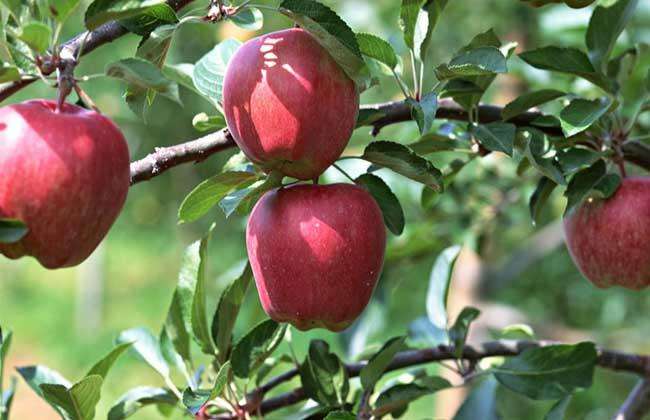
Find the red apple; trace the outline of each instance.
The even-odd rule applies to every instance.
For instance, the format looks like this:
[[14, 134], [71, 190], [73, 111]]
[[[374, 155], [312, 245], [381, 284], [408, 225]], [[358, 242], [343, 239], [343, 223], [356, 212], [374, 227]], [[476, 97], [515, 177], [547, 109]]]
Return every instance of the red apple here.
[[631, 289], [639, 290], [650, 285], [650, 177], [629, 177], [624, 179], [614, 196], [606, 200], [589, 200], [569, 215], [564, 222], [566, 240], [571, 256], [585, 277], [599, 287], [604, 288], [616, 285]]
[[0, 245], [0, 253], [13, 259], [28, 255], [34, 256], [45, 268], [69, 267], [79, 264], [91, 254], [104, 237], [123, 207], [129, 187], [129, 155], [126, 142], [121, 132], [109, 119], [98, 113], [70, 104], [64, 104], [62, 111], [57, 113], [55, 101], [32, 100], [23, 103], [10, 105], [0, 108], [0, 218], [14, 218], [23, 221], [29, 229], [28, 234], [17, 243]]
[[359, 105], [359, 95], [354, 83], [315, 38], [303, 29], [290, 29], [264, 35], [247, 42], [241, 46], [229, 62], [223, 85], [223, 104], [228, 127], [235, 141], [250, 160], [262, 166], [266, 171], [277, 170], [288, 176], [305, 180], [315, 178], [325, 171], [341, 154], [348, 142], [356, 123]]
[[277, 322], [289, 322], [301, 330], [323, 327], [335, 331], [343, 330], [357, 318], [368, 303], [382, 268], [386, 239], [382, 213], [373, 198], [362, 188], [349, 184], [323, 185], [300, 185], [284, 188], [266, 193], [251, 212], [247, 228], [247, 249], [261, 302], [267, 314]]

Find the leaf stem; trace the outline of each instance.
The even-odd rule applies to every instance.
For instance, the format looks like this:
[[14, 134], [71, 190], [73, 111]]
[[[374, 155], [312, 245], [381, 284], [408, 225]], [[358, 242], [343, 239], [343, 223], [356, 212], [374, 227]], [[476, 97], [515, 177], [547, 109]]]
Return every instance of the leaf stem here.
[[355, 182], [355, 181], [348, 173], [335, 163], [331, 165], [340, 172], [346, 177], [353, 182]]

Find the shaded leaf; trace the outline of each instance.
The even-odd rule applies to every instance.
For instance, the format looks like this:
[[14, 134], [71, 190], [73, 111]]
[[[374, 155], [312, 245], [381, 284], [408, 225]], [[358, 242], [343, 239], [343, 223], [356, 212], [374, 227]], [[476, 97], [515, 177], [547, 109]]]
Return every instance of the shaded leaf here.
[[550, 89], [541, 90], [532, 92], [520, 96], [505, 106], [502, 111], [502, 117], [504, 121], [511, 119], [529, 110], [530, 109], [549, 102], [566, 95], [566, 93], [558, 90]]
[[516, 131], [516, 127], [514, 124], [499, 122], [495, 122], [487, 124], [470, 125], [470, 131], [476, 138], [482, 146], [491, 151], [502, 152], [512, 157]]
[[232, 350], [231, 361], [233, 372], [237, 377], [244, 378], [248, 378], [278, 346], [282, 340], [286, 331], [287, 325], [282, 325], [272, 320], [266, 320], [255, 327], [236, 343]]
[[109, 371], [112, 367], [115, 362], [131, 345], [131, 343], [123, 343], [118, 345], [105, 356], [94, 365], [86, 375], [86, 377], [93, 375], [97, 375], [105, 379]]
[[591, 61], [598, 70], [605, 71], [605, 69], [617, 40], [627, 25], [640, 1], [638, 0], [618, 0], [609, 7], [599, 6], [594, 10], [590, 20], [586, 36], [586, 43], [588, 48]]
[[242, 28], [251, 31], [256, 31], [262, 28], [263, 24], [263, 15], [261, 11], [257, 8], [253, 7], [245, 7], [233, 16], [230, 17], [230, 19], [233, 23]]
[[230, 38], [221, 42], [197, 61], [193, 69], [192, 78], [197, 90], [217, 108], [221, 109], [223, 83], [227, 65], [232, 57], [241, 45], [240, 41]]
[[499, 420], [499, 416], [497, 413], [497, 406], [496, 395], [498, 384], [494, 377], [489, 376], [472, 389], [470, 393], [456, 413], [452, 420], [473, 420], [477, 419], [488, 420]]
[[588, 198], [592, 197], [603, 198], [608, 198], [615, 192], [620, 184], [621, 180], [619, 176], [615, 174], [608, 174], [605, 162], [601, 159], [588, 168], [580, 171], [575, 174], [569, 183], [565, 192], [568, 201], [565, 215]]
[[426, 134], [431, 131], [438, 107], [437, 95], [434, 93], [428, 93], [422, 97], [419, 101], [409, 98], [408, 102], [411, 108], [411, 112], [414, 120], [415, 120], [422, 135]]
[[375, 175], [367, 173], [355, 178], [355, 183], [366, 189], [373, 197], [377, 202], [382, 212], [385, 224], [392, 233], [399, 236], [403, 231], [405, 223], [404, 213], [401, 205], [398, 199], [382, 179]]
[[312, 399], [325, 406], [331, 407], [340, 406], [345, 400], [349, 391], [349, 385], [347, 372], [337, 356], [329, 351], [329, 346], [325, 341], [319, 340], [311, 340], [308, 355], [303, 363], [300, 367], [300, 372], [301, 382], [307, 395]]
[[132, 350], [144, 361], [160, 374], [164, 378], [169, 378], [169, 367], [161, 353], [158, 339], [148, 330], [144, 328], [133, 328], [120, 333], [116, 340], [116, 344], [128, 343], [132, 343]]
[[461, 250], [461, 246], [452, 246], [442, 251], [437, 258], [430, 275], [428, 292], [427, 293], [426, 308], [428, 317], [433, 326], [439, 331], [446, 332], [448, 320], [447, 315], [447, 298], [453, 270], [455, 262], [459, 255]]
[[144, 13], [153, 8], [164, 4], [164, 0], [94, 0], [87, 8], [84, 19], [86, 27], [91, 31], [106, 22], [114, 20], [122, 19]]
[[571, 395], [570, 395], [560, 400], [555, 404], [553, 406], [547, 414], [545, 415], [544, 420], [563, 420], [565, 417], [566, 411], [571, 401]]
[[145, 387], [138, 387], [130, 390], [118, 399], [118, 400], [111, 408], [108, 414], [108, 420], [120, 420], [125, 419], [134, 414], [140, 409], [149, 405], [162, 405], [175, 406], [178, 400], [171, 391], [163, 388]]
[[454, 353], [457, 358], [461, 358], [471, 323], [480, 315], [480, 311], [473, 307], [465, 307], [458, 316], [455, 322], [449, 331], [449, 338], [454, 347]]
[[452, 59], [449, 63], [438, 66], [435, 70], [436, 76], [440, 81], [471, 76], [481, 76], [498, 74], [507, 72], [507, 67], [506, 58], [497, 47], [487, 46], [463, 51]]
[[542, 176], [539, 181], [534, 192], [531, 196], [529, 202], [529, 210], [533, 224], [537, 224], [542, 210], [551, 194], [558, 184], [551, 180], [545, 176]]
[[398, 58], [393, 48], [389, 43], [374, 35], [366, 33], [360, 33], [356, 35], [361, 54], [373, 58], [388, 66], [389, 68], [394, 69], [398, 64]]
[[570, 137], [579, 133], [587, 129], [608, 111], [612, 103], [609, 98], [602, 98], [597, 100], [575, 99], [561, 111], [560, 118], [562, 129], [566, 137]]
[[68, 389], [66, 386], [59, 384], [41, 384], [40, 387], [43, 394], [43, 398], [67, 415], [66, 418], [72, 420], [92, 420], [95, 416], [95, 408], [101, 397], [101, 387], [103, 380], [101, 376], [97, 375], [91, 375], [86, 377]]
[[26, 236], [28, 232], [27, 226], [22, 222], [18, 220], [14, 219], [0, 219], [0, 243], [9, 244], [19, 242], [22, 238]]
[[365, 390], [372, 390], [377, 382], [382, 376], [396, 354], [401, 350], [402, 350], [405, 344], [406, 336], [392, 338], [385, 343], [380, 350], [371, 357], [366, 365], [361, 369], [360, 376], [360, 380], [362, 385]]

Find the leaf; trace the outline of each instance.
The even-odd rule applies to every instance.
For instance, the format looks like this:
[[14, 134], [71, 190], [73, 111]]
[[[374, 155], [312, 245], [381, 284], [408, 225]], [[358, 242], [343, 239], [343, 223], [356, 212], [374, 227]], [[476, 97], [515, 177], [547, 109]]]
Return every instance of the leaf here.
[[230, 38], [221, 42], [196, 62], [192, 76], [194, 84], [199, 92], [219, 109], [221, 109], [223, 83], [227, 65], [232, 57], [241, 45], [240, 41]]
[[[8, 332], [4, 337], [0, 328], [0, 397], [2, 396], [1, 394], [3, 382], [4, 363], [10, 348], [12, 339], [12, 332]], [[2, 405], [0, 403], [0, 408]]]
[[426, 0], [418, 13], [415, 26], [415, 30], [413, 38], [415, 55], [423, 62], [425, 62], [430, 45], [433, 31], [442, 13], [448, 2], [448, 0]]
[[380, 38], [374, 35], [366, 33], [357, 33], [356, 37], [361, 54], [372, 58], [386, 65], [391, 69], [395, 69], [398, 64], [398, 58], [391, 44]]
[[328, 413], [324, 420], [355, 420], [356, 416], [349, 412], [343, 411], [333, 411], [329, 413]]
[[392, 414], [404, 409], [412, 402], [424, 396], [429, 395], [452, 386], [446, 379], [439, 377], [431, 377], [426, 381], [419, 381], [411, 383], [395, 385], [381, 392], [374, 405], [373, 416], [380, 417], [387, 414]]
[[314, 36], [328, 51], [345, 72], [360, 88], [365, 87], [368, 76], [368, 72], [360, 51], [355, 34], [345, 22], [330, 8], [313, 0], [283, 0], [279, 7], [279, 11], [291, 19]]
[[187, 223], [195, 221], [202, 217], [214, 206], [218, 204], [221, 200], [234, 191], [248, 186], [258, 179], [256, 174], [248, 172], [226, 172], [214, 176], [202, 182], [186, 196], [181, 205], [178, 212], [179, 223]]
[[48, 9], [53, 18], [54, 18], [59, 22], [65, 22], [79, 4], [79, 0], [48, 0]]
[[5, 83], [20, 80], [21, 78], [20, 70], [15, 66], [11, 65], [7, 63], [0, 63], [0, 83]]
[[404, 34], [404, 40], [406, 45], [409, 49], [414, 50], [414, 40], [417, 21], [420, 9], [424, 2], [424, 0], [402, 0], [400, 11], [400, 26]]
[[190, 388], [186, 388], [183, 393], [183, 403], [194, 417], [206, 403], [214, 399], [221, 394], [228, 381], [228, 377], [230, 369], [230, 364], [228, 361], [226, 364], [222, 365], [217, 374], [214, 387], [210, 390], [193, 390]]
[[455, 322], [449, 331], [449, 337], [454, 347], [454, 354], [457, 358], [461, 358], [471, 323], [480, 315], [480, 311], [473, 307], [465, 307], [458, 316]]
[[607, 198], [614, 194], [621, 182], [620, 176], [613, 174], [608, 174], [605, 162], [601, 159], [588, 168], [580, 171], [574, 175], [569, 183], [565, 192], [568, 201], [565, 215], [588, 198], [592, 197], [601, 198]]
[[4, 219], [0, 218], [0, 243], [10, 244], [19, 242], [23, 238], [27, 235], [28, 229], [26, 225], [22, 222], [18, 220], [14, 219]]
[[437, 258], [431, 271], [427, 296], [426, 307], [428, 318], [436, 330], [445, 332], [447, 328], [447, 298], [451, 280], [453, 268], [461, 250], [461, 246], [452, 246], [442, 251]]
[[[138, 47], [136, 53], [136, 57], [142, 58], [155, 64], [160, 70], [163, 66], [169, 49], [171, 44], [172, 38], [179, 25], [175, 24], [166, 24], [158, 27], [150, 33], [143, 40]], [[175, 13], [172, 18], [176, 18]], [[163, 77], [166, 77], [163, 72]]]
[[539, 172], [553, 181], [557, 184], [561, 185], [565, 185], [566, 181], [558, 163], [552, 157], [544, 157], [546, 150], [546, 136], [542, 131], [528, 127], [523, 133], [524, 137], [527, 141], [524, 153], [526, 157], [534, 168], [535, 167]]
[[442, 191], [442, 174], [431, 162], [417, 155], [407, 147], [398, 143], [385, 141], [377, 141], [369, 144], [364, 151], [362, 158], [370, 162], [383, 167], [388, 168], [400, 174], [423, 184], [435, 190]]
[[417, 141], [408, 145], [416, 154], [428, 154], [445, 151], [468, 151], [472, 148], [470, 142], [463, 139], [447, 137], [447, 136], [434, 133], [430, 133], [423, 136]]
[[438, 107], [437, 95], [434, 93], [430, 93], [425, 95], [418, 101], [409, 98], [407, 101], [411, 108], [412, 115], [418, 126], [421, 136], [431, 131]]
[[325, 406], [331, 407], [340, 406], [345, 401], [349, 391], [349, 385], [347, 372], [339, 359], [334, 353], [330, 353], [328, 344], [322, 340], [311, 340], [308, 355], [299, 370], [300, 372], [301, 382], [307, 396]]
[[211, 332], [214, 341], [219, 352], [218, 357], [221, 364], [228, 359], [233, 329], [242, 304], [250, 284], [253, 277], [250, 264], [247, 264], [242, 274], [229, 285], [223, 292], [220, 298], [212, 321]]
[[596, 68], [604, 72], [612, 52], [617, 40], [627, 25], [639, 3], [639, 0], [618, 0], [609, 7], [599, 6], [594, 10], [590, 20], [586, 36], [586, 43], [588, 48], [591, 61]]
[[494, 369], [496, 379], [504, 386], [515, 392], [525, 395], [530, 398], [539, 400], [556, 399], [561, 399], [581, 388], [587, 388], [591, 386], [597, 355], [594, 343], [585, 342], [574, 345], [558, 345], [529, 349], [517, 356], [509, 358], [499, 367]]
[[529, 202], [529, 210], [534, 226], [538, 223], [542, 208], [546, 203], [551, 194], [558, 184], [551, 180], [545, 176], [542, 176], [539, 181], [534, 192], [531, 196]]
[[194, 70], [195, 65], [188, 63], [181, 63], [172, 65], [165, 64], [162, 69], [163, 74], [169, 79], [199, 95], [202, 95], [197, 89], [192, 78]]
[[549, 102], [566, 95], [566, 93], [558, 90], [550, 89], [541, 90], [532, 92], [520, 96], [505, 106], [502, 111], [502, 117], [504, 122], [524, 113], [530, 109]]
[[15, 377], [12, 377], [10, 383], [9, 388], [2, 392], [0, 392], [0, 420], [9, 420], [9, 415], [15, 394], [17, 381]]
[[188, 370], [186, 362], [191, 365], [191, 358], [183, 356], [176, 350], [174, 341], [172, 339], [169, 332], [170, 328], [166, 325], [161, 330], [159, 336], [160, 350], [163, 357], [170, 367], [175, 367], [182, 374], [186, 381], [191, 387], [196, 388], [197, 386], [195, 379], [195, 376], [191, 376]]
[[36, 365], [16, 368], [18, 372], [25, 381], [39, 396], [43, 396], [40, 385], [45, 384], [60, 384], [67, 388], [71, 386], [70, 382], [64, 378], [61, 374], [45, 366]]
[[583, 99], [575, 99], [561, 111], [560, 118], [562, 129], [566, 137], [571, 137], [587, 129], [608, 111], [613, 102], [608, 98], [603, 98], [592, 101]]
[[136, 57], [132, 57], [117, 61], [107, 66], [105, 72], [108, 76], [126, 81], [131, 86], [141, 89], [150, 89], [180, 103], [178, 95], [178, 87], [176, 84], [165, 77], [160, 69], [150, 61]]
[[220, 114], [209, 116], [207, 114], [202, 112], [203, 113], [196, 114], [192, 120], [192, 124], [194, 128], [198, 131], [203, 132], [209, 131], [213, 132], [224, 128], [227, 124], [224, 116]]
[[120, 333], [116, 340], [116, 344], [128, 343], [132, 343], [132, 349], [139, 357], [160, 374], [165, 379], [169, 378], [169, 367], [161, 353], [158, 339], [152, 335], [150, 331], [144, 328], [133, 328]]
[[52, 32], [49, 26], [41, 22], [33, 21], [19, 27], [18, 38], [24, 42], [33, 50], [39, 53], [44, 53], [50, 45], [50, 41], [52, 36]]
[[278, 172], [273, 172], [267, 176], [267, 178], [256, 182], [249, 186], [243, 189], [237, 190], [223, 198], [219, 204], [227, 218], [236, 210], [241, 214], [245, 214], [249, 212], [257, 202], [265, 193], [282, 185], [283, 175]]
[[205, 354], [214, 355], [216, 350], [212, 339], [207, 321], [206, 302], [205, 290], [206, 282], [205, 268], [207, 260], [207, 250], [210, 234], [209, 232], [200, 242], [198, 241], [188, 247], [185, 254], [181, 271], [181, 275], [183, 275], [187, 284], [193, 286], [193, 293], [191, 309], [191, 331], [195, 340]]
[[109, 21], [122, 19], [144, 13], [157, 6], [164, 4], [164, 0], [94, 0], [87, 9], [85, 15], [85, 25], [87, 29], [92, 30]]
[[524, 324], [513, 324], [505, 327], [500, 331], [498, 337], [501, 339], [523, 339], [530, 340], [535, 338], [535, 334], [533, 328], [528, 325]]
[[67, 414], [67, 418], [74, 420], [92, 420], [95, 416], [95, 408], [101, 397], [101, 387], [103, 380], [101, 376], [97, 375], [91, 375], [86, 377], [68, 389], [66, 386], [59, 384], [41, 384], [40, 387], [44, 398], [51, 404], [57, 407], [63, 412]]
[[366, 173], [355, 179], [355, 183], [366, 189], [373, 197], [377, 202], [382, 212], [383, 218], [386, 225], [391, 232], [396, 235], [400, 235], [404, 231], [405, 220], [402, 207], [398, 199], [391, 190], [381, 178], [372, 174]]
[[230, 19], [233, 23], [241, 28], [251, 31], [257, 31], [263, 27], [263, 15], [261, 11], [257, 8], [253, 7], [245, 7], [233, 16], [230, 17]]
[[175, 406], [178, 400], [171, 391], [163, 388], [145, 387], [138, 387], [130, 390], [121, 397], [111, 408], [108, 414], [108, 420], [120, 420], [125, 419], [134, 414], [140, 409], [148, 405], [162, 405]]
[[93, 375], [97, 375], [105, 379], [109, 371], [112, 367], [115, 362], [131, 345], [131, 343], [122, 343], [114, 348], [103, 358], [94, 365], [86, 375], [86, 377]]
[[285, 334], [287, 326], [286, 324], [282, 325], [272, 320], [266, 320], [255, 327], [236, 343], [232, 350], [231, 361], [233, 372], [237, 377], [244, 378], [249, 378], [252, 374], [275, 349], [281, 342]]
[[546, 415], [543, 420], [563, 420], [565, 417], [566, 411], [571, 401], [571, 394], [570, 396], [565, 397], [557, 402]]
[[371, 391], [382, 376], [396, 354], [401, 350], [402, 350], [405, 344], [406, 336], [394, 337], [387, 341], [378, 352], [373, 355], [365, 366], [360, 370], [360, 380], [364, 390]]
[[498, 384], [494, 377], [489, 376], [473, 389], [456, 413], [452, 420], [472, 420], [480, 418], [482, 420], [499, 420], [499, 416], [497, 413], [497, 406], [496, 395]]
[[[143, 36], [143, 43], [147, 42], [149, 37], [160, 29], [165, 32], [169, 32], [169, 28], [164, 29], [161, 27], [172, 26], [174, 30], [180, 25], [167, 25], [178, 23], [179, 19], [174, 10], [169, 4], [163, 3], [150, 8], [144, 12], [128, 18], [119, 20], [119, 23], [133, 33]], [[170, 36], [174, 33], [173, 29], [169, 34]]]
[[597, 72], [585, 53], [574, 48], [562, 48], [553, 46], [549, 46], [522, 53], [518, 56], [531, 66], [539, 69], [571, 74], [578, 76], [587, 80], [607, 91], [611, 91], [612, 87], [611, 82], [603, 75]]
[[480, 144], [487, 149], [494, 152], [502, 152], [510, 156], [513, 154], [514, 141], [516, 133], [516, 127], [514, 124], [499, 122], [495, 122], [487, 124], [471, 125], [470, 130], [471, 134], [476, 137]]
[[563, 172], [567, 175], [572, 174], [580, 170], [590, 166], [603, 157], [602, 153], [587, 149], [573, 147], [567, 150], [558, 150], [556, 157], [558, 162]]
[[478, 76], [493, 75], [507, 72], [507, 63], [506, 58], [497, 47], [487, 46], [463, 51], [452, 59], [449, 63], [438, 66], [435, 70], [436, 76], [440, 81], [471, 76]]

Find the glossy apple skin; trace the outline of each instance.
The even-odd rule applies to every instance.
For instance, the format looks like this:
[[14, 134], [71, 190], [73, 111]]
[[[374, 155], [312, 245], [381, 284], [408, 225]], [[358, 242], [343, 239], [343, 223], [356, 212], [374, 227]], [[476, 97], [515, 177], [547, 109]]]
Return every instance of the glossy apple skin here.
[[55, 102], [45, 100], [31, 100], [0, 108], [0, 218], [15, 218], [25, 222], [30, 232], [21, 240], [13, 244], [0, 244], [0, 252], [13, 260], [29, 254], [34, 257], [45, 267], [53, 269], [78, 265], [92, 253], [104, 237], [122, 209], [129, 187], [129, 156], [127, 144], [120, 130], [107, 118], [96, 112], [66, 103], [60, 113], [55, 112]]
[[268, 192], [255, 206], [248, 222], [246, 239], [248, 254], [263, 308], [271, 318], [279, 322], [289, 322], [299, 329], [326, 328], [333, 331], [344, 330], [360, 315], [368, 303], [381, 272], [385, 251], [386, 235], [381, 211], [372, 197], [362, 188], [348, 184], [322, 185], [299, 185]]
[[593, 200], [584, 204], [564, 219], [564, 227], [567, 246], [574, 261], [584, 276], [597, 286], [603, 288], [618, 286], [636, 290], [642, 289], [650, 285], [650, 177], [629, 177], [624, 179], [614, 196], [606, 200]]
[[266, 171], [277, 170], [288, 176], [308, 181], [320, 175], [339, 157], [349, 141], [356, 122], [359, 106], [359, 95], [354, 83], [312, 35], [302, 29], [295, 28], [272, 33], [250, 40], [240, 47], [228, 64], [223, 87], [223, 104], [228, 128], [237, 144], [250, 160], [262, 166]]

